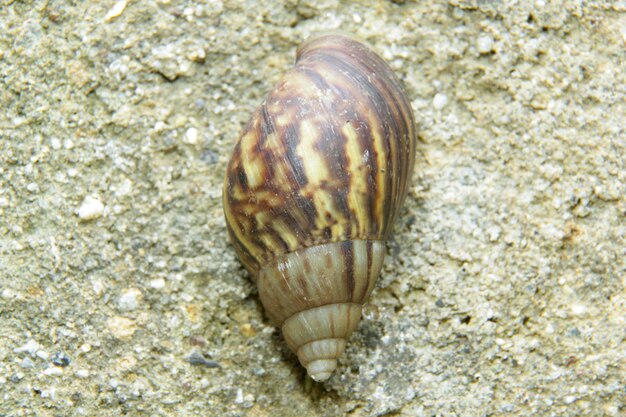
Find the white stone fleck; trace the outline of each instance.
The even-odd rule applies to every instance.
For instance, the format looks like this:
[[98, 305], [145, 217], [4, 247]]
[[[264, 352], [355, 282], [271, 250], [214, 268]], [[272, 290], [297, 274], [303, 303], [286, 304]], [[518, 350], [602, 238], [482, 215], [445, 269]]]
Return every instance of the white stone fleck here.
[[105, 288], [105, 284], [100, 280], [93, 280], [92, 283], [92, 288], [95, 294], [97, 295], [101, 295]]
[[125, 317], [116, 316], [108, 319], [107, 322], [107, 326], [111, 334], [116, 338], [122, 340], [128, 340], [132, 337], [135, 332], [137, 328], [136, 323], [132, 320]]
[[477, 43], [477, 48], [479, 53], [482, 54], [488, 54], [492, 52], [493, 51], [494, 41], [492, 37], [488, 35], [483, 35], [478, 38]]
[[86, 221], [95, 219], [101, 216], [104, 210], [104, 204], [99, 200], [91, 196], [87, 196], [84, 200], [80, 207], [77, 211], [79, 218]]
[[76, 371], [75, 375], [79, 378], [86, 378], [90, 375], [89, 374], [88, 370], [82, 369], [80, 369]]
[[573, 304], [571, 307], [571, 311], [573, 315], [578, 316], [582, 315], [586, 312], [587, 308], [585, 305], [581, 304]]
[[120, 197], [128, 195], [132, 192], [133, 184], [131, 180], [127, 178], [124, 178], [120, 183], [116, 185], [115, 190], [115, 195]]
[[569, 405], [577, 400], [577, 397], [573, 395], [569, 395], [564, 397], [563, 400], [564, 403]]
[[35, 340], [31, 339], [23, 345], [18, 348], [14, 349], [15, 354], [16, 353], [21, 353], [25, 352], [33, 356], [34, 356], [37, 351], [40, 350], [41, 347]]
[[107, 13], [104, 18], [105, 22], [109, 22], [120, 16], [123, 12], [127, 5], [127, 0], [119, 0]]
[[32, 182], [34, 183], [29, 183], [26, 187], [29, 192], [34, 193], [38, 193], [40, 189], [38, 185], [39, 184]]
[[167, 125], [162, 121], [157, 121], [154, 126], [153, 129], [155, 132], [159, 132], [165, 129]]
[[198, 131], [195, 127], [191, 127], [186, 130], [185, 135], [185, 142], [189, 144], [195, 144], [197, 143], [198, 135]]
[[36, 352], [36, 356], [43, 360], [47, 360], [49, 358], [49, 354], [45, 351], [43, 350], [39, 350]]
[[118, 306], [120, 310], [125, 311], [131, 311], [137, 309], [139, 305], [142, 295], [138, 289], [134, 288], [129, 288], [124, 291], [121, 295], [118, 300]]
[[35, 366], [35, 362], [27, 356], [21, 361], [20, 366], [22, 368], [32, 368]]
[[12, 299], [16, 296], [13, 290], [6, 288], [8, 289], [4, 289], [1, 294], [1, 297], [5, 299]]
[[161, 289], [165, 287], [165, 280], [161, 278], [156, 278], [158, 279], [154, 279], [149, 282], [149, 286], [154, 289]]
[[238, 389], [236, 394], [235, 403], [240, 404], [244, 402], [244, 397], [242, 389]]
[[[611, 416], [617, 416], [619, 413], [619, 408], [615, 405], [610, 404], [606, 404], [604, 407], [604, 412], [605, 410], [606, 415]], [[625, 38], [625, 43], [626, 41], [626, 36]]]
[[446, 106], [447, 102], [448, 104], [448, 99], [446, 94], [442, 93], [438, 93], [434, 96], [432, 104], [435, 109], [439, 110]]
[[50, 139], [50, 142], [52, 149], [57, 150], [61, 149], [62, 145], [62, 144], [59, 138], [54, 137]]
[[494, 225], [489, 227], [486, 231], [490, 242], [494, 242], [498, 240], [500, 236], [501, 232], [501, 228], [496, 225]]
[[542, 234], [546, 239], [559, 241], [563, 239], [565, 233], [562, 229], [552, 224], [546, 224], [541, 226], [540, 230]]
[[55, 387], [51, 387], [47, 389], [41, 391], [41, 394], [40, 394], [42, 398], [48, 398], [53, 401], [57, 400], [56, 399], [56, 389]]
[[63, 371], [62, 368], [56, 366], [53, 366], [46, 368], [43, 372], [44, 375], [51, 376], [59, 376], [63, 375]]

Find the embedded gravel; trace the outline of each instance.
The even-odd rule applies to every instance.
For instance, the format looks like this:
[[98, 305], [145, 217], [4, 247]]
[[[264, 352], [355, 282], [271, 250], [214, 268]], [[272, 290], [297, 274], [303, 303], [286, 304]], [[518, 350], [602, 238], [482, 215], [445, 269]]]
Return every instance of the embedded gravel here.
[[[626, 4], [615, 1], [378, 1], [300, 0], [274, 1], [108, 0], [96, 2], [8, 1], [0, 10], [0, 416], [529, 416], [625, 416], [626, 410]], [[329, 29], [352, 31], [369, 41], [399, 74], [415, 111], [421, 140], [411, 192], [389, 243], [383, 274], [334, 376], [325, 384], [312, 383], [264, 314], [254, 287], [228, 243], [221, 205], [221, 186], [228, 155], [251, 112], [292, 63], [296, 46], [310, 34]]]

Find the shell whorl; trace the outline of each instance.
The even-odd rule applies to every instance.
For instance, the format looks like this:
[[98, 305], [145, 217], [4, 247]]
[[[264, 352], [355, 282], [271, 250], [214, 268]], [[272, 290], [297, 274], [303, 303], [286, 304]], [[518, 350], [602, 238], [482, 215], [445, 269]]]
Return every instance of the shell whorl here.
[[356, 239], [369, 240], [385, 240], [406, 195], [414, 160], [416, 132], [411, 108], [394, 75], [386, 63], [367, 46], [349, 37], [331, 34], [308, 39], [298, 50], [296, 64], [270, 93], [254, 114], [242, 133], [226, 171], [224, 205], [230, 235], [243, 263], [255, 276], [260, 267], [282, 254], [318, 244]]
[[282, 79], [253, 114], [237, 142], [226, 172], [223, 200], [229, 235], [240, 259], [256, 280], [261, 300], [270, 319], [282, 329], [286, 341], [315, 380], [326, 380], [332, 372], [348, 338], [359, 322], [362, 306], [374, 287], [383, 262], [385, 241], [406, 196], [414, 162], [416, 135], [414, 117], [409, 103], [391, 69], [369, 46], [353, 37], [339, 34], [324, 34], [306, 40], [297, 50], [295, 66]]
[[381, 269], [385, 252], [384, 241], [371, 241], [356, 240], [331, 243], [306, 248], [284, 255], [261, 269], [257, 283], [261, 300], [271, 320], [280, 327], [287, 343], [312, 378], [318, 381], [327, 379], [336, 366], [336, 360], [344, 350], [346, 342], [360, 321], [362, 303], [366, 301], [373, 289]]

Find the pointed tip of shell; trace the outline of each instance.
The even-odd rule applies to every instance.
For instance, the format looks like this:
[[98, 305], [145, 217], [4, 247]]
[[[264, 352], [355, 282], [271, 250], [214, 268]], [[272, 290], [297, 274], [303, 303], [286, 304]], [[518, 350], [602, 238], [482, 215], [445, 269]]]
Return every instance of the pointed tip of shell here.
[[337, 359], [344, 351], [346, 344], [346, 340], [341, 338], [336, 338], [332, 339], [325, 339], [312, 341], [299, 348], [297, 354], [300, 362], [307, 370], [307, 372], [312, 379], [318, 382], [326, 381], [330, 377], [337, 366]]
[[306, 365], [307, 372], [312, 379], [317, 382], [323, 382], [329, 379], [332, 374], [337, 367], [337, 363], [336, 359], [322, 359], [318, 360], [315, 360]]
[[282, 327], [284, 337], [292, 350], [296, 353], [301, 364], [306, 368], [309, 375], [316, 381], [324, 381], [328, 379], [337, 366], [337, 358], [341, 356], [346, 346], [346, 341], [357, 326], [361, 315], [361, 304], [351, 303], [341, 303], [322, 306], [297, 313], [286, 321]]

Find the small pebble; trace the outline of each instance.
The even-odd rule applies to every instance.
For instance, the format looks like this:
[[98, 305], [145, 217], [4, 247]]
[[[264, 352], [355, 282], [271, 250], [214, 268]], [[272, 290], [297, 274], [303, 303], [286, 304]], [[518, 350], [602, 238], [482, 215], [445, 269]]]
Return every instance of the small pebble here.
[[48, 398], [53, 401], [56, 401], [56, 389], [55, 387], [51, 387], [47, 389], [41, 391], [41, 394], [40, 394], [42, 398]]
[[29, 192], [34, 193], [38, 193], [40, 189], [37, 183], [29, 183], [26, 187]]
[[137, 328], [135, 323], [133, 320], [123, 317], [119, 316], [115, 316], [108, 319], [107, 326], [111, 334], [116, 338], [122, 340], [129, 340], [135, 332]]
[[571, 313], [575, 316], [579, 316], [585, 314], [586, 310], [587, 312], [587, 308], [585, 305], [581, 304], [574, 304], [572, 305], [571, 306]]
[[44, 375], [51, 376], [59, 376], [63, 375], [63, 372], [61, 368], [57, 367], [48, 367], [50, 368], [46, 368], [43, 372]]
[[577, 397], [573, 395], [568, 395], [570, 396], [566, 396], [563, 398], [563, 402], [567, 405], [568, 405], [576, 401], [577, 401], [578, 398]]
[[252, 369], [252, 373], [256, 376], [262, 376], [266, 374], [266, 372], [264, 368], [258, 367], [256, 367]]
[[165, 287], [165, 280], [161, 278], [156, 278], [158, 279], [154, 279], [149, 282], [149, 286], [154, 289], [161, 289]]
[[75, 374], [77, 378], [86, 378], [89, 376], [89, 372], [87, 370], [81, 369], [79, 370], [77, 370]]
[[120, 16], [123, 12], [127, 5], [127, 0], [119, 0], [108, 12], [105, 16], [104, 18], [105, 22], [109, 22]]
[[235, 403], [239, 404], [243, 403], [244, 399], [243, 392], [241, 388], [240, 387], [237, 391], [235, 401]]
[[20, 366], [22, 368], [33, 368], [35, 365], [34, 361], [28, 357], [26, 357], [21, 361]]
[[20, 381], [20, 380], [24, 378], [24, 374], [20, 372], [14, 374], [9, 377], [9, 381], [16, 383]]
[[130, 179], [126, 178], [116, 185], [115, 190], [115, 195], [119, 197], [124, 197], [122, 196], [130, 195], [132, 191], [133, 185], [132, 181]]
[[214, 164], [218, 161], [218, 157], [219, 158], [217, 153], [209, 149], [208, 149], [202, 153], [200, 157], [201, 160], [209, 164]]
[[246, 394], [243, 399], [244, 401], [244, 407], [248, 408], [252, 407], [255, 400], [255, 398], [253, 394]]
[[95, 219], [101, 216], [104, 210], [104, 206], [101, 201], [91, 196], [87, 196], [84, 200], [77, 212], [80, 219], [86, 221]]
[[16, 295], [12, 290], [7, 288], [2, 291], [2, 293], [0, 293], [0, 297], [4, 298], [5, 299], [12, 299], [16, 297]]
[[240, 326], [240, 332], [246, 337], [251, 337], [256, 335], [256, 331], [255, 330], [250, 323], [245, 323]]
[[191, 365], [198, 366], [204, 366], [210, 368], [222, 368], [217, 362], [206, 359], [201, 353], [197, 351], [193, 351], [188, 357], [188, 361]]
[[36, 355], [34, 354], [42, 347], [34, 340], [32, 339], [20, 347], [15, 349], [14, 350], [15, 353], [20, 353], [25, 352], [31, 355], [32, 356]]
[[51, 359], [52, 362], [55, 366], [64, 367], [68, 366], [70, 363], [70, 358], [62, 352], [58, 352], [54, 354], [53, 355]]
[[61, 149], [62, 145], [61, 141], [58, 138], [54, 137], [50, 139], [51, 146], [54, 150], [58, 150]]
[[438, 93], [434, 96], [433, 101], [433, 107], [438, 110], [442, 109], [448, 103], [448, 99], [446, 95], [443, 93]]
[[137, 309], [141, 300], [142, 294], [138, 289], [133, 288], [129, 288], [124, 291], [121, 295], [118, 300], [118, 306], [120, 310], [127, 311], [131, 311]]
[[483, 35], [478, 38], [477, 43], [477, 48], [479, 53], [482, 54], [488, 54], [492, 52], [493, 51], [494, 41], [492, 37], [488, 35]]
[[47, 361], [49, 357], [49, 355], [46, 351], [40, 350], [39, 349], [36, 353], [36, 356], [45, 361]]
[[191, 127], [186, 130], [185, 137], [185, 142], [189, 144], [195, 144], [197, 143], [198, 135], [198, 131], [195, 127]]

